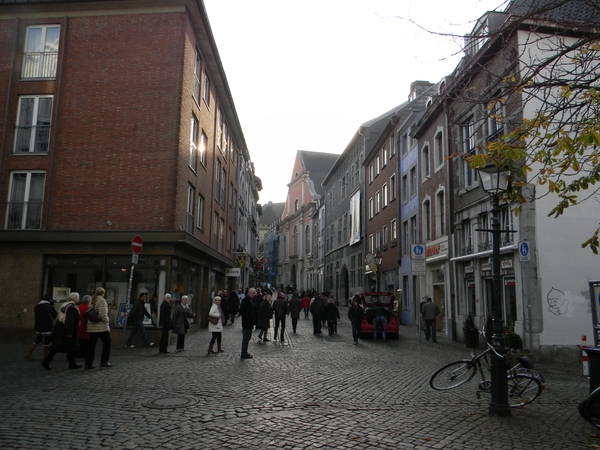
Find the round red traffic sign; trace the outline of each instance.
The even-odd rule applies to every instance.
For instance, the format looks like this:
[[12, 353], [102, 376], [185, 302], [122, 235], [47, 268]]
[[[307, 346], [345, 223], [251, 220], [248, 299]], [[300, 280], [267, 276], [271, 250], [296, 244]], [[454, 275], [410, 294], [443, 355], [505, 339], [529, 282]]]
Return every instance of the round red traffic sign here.
[[143, 240], [142, 240], [141, 236], [137, 235], [135, 236], [134, 236], [131, 243], [131, 247], [134, 254], [138, 254], [141, 252], [143, 244]]

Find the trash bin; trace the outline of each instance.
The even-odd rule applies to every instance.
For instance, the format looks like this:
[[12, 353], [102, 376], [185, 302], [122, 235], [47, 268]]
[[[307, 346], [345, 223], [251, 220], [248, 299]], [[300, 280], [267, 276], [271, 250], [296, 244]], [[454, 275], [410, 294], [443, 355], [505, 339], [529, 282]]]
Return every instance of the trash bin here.
[[590, 347], [584, 349], [588, 356], [589, 373], [590, 387], [590, 393], [600, 386], [600, 348]]

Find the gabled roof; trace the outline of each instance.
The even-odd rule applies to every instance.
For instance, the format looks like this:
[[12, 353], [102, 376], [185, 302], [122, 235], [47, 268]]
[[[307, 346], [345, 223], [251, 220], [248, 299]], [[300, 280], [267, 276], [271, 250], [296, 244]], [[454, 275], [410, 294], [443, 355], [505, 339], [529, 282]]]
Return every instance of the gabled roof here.
[[508, 6], [505, 11], [511, 15], [525, 18], [544, 19], [559, 24], [577, 24], [596, 25], [600, 24], [600, 5], [597, 1], [581, 0], [513, 0]]
[[314, 184], [315, 191], [322, 197], [324, 196], [325, 190], [322, 184], [325, 177], [340, 155], [335, 154], [309, 151], [299, 150], [298, 154], [304, 170], [308, 172], [311, 180]]
[[269, 226], [276, 222], [282, 215], [285, 206], [285, 202], [277, 203], [270, 202], [261, 206], [263, 211], [259, 221], [261, 225], [265, 225]]

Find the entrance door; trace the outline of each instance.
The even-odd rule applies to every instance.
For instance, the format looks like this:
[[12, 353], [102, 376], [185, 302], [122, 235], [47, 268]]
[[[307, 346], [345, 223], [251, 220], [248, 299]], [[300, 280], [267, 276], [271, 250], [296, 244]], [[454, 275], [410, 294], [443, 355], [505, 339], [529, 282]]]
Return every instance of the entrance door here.
[[445, 285], [443, 284], [433, 285], [433, 302], [439, 307], [441, 312], [436, 318], [436, 331], [445, 331], [445, 309], [446, 305], [445, 298]]

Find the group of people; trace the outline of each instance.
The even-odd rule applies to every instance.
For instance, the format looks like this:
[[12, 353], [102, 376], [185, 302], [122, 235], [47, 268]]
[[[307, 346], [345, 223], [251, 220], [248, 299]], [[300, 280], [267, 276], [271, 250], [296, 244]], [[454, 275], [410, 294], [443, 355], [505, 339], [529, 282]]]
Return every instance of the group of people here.
[[[33, 352], [38, 345], [43, 342], [44, 356], [42, 366], [47, 370], [51, 370], [50, 363], [57, 353], [66, 353], [70, 369], [78, 369], [83, 367], [76, 362], [77, 357], [85, 358], [85, 369], [94, 369], [95, 347], [99, 339], [103, 344], [99, 366], [109, 368], [113, 366], [109, 361], [111, 340], [108, 313], [108, 307], [105, 297], [105, 292], [104, 288], [97, 288], [93, 296], [85, 295], [81, 301], [78, 292], [71, 292], [66, 301], [57, 312], [48, 296], [43, 297], [34, 310], [36, 339], [31, 345], [25, 357], [33, 361]], [[98, 322], [89, 321], [85, 313], [92, 308], [96, 310], [98, 317]]]

